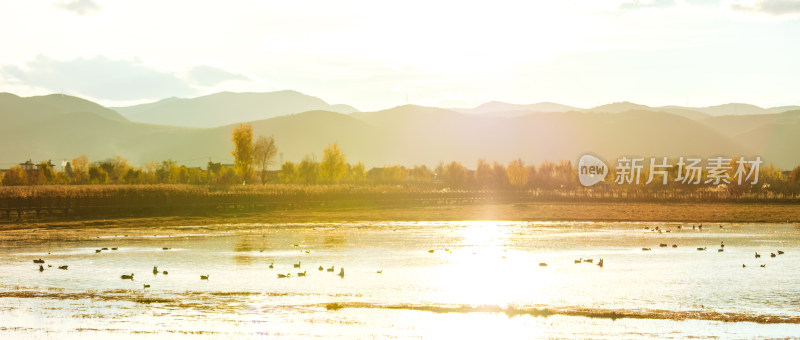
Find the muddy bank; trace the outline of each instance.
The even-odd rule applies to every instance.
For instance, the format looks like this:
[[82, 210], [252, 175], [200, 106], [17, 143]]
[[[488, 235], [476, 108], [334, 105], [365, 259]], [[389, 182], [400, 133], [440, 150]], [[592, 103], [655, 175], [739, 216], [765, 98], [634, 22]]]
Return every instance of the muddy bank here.
[[113, 228], [119, 228], [136, 232], [150, 233], [153, 229], [164, 230], [174, 227], [201, 225], [260, 223], [382, 221], [454, 221], [477, 220], [542, 221], [608, 221], [710, 223], [800, 223], [800, 204], [711, 203], [697, 204], [627, 202], [629, 203], [571, 202], [537, 202], [521, 204], [479, 204], [369, 209], [365, 208], [339, 209], [300, 209], [239, 213], [223, 213], [204, 216], [184, 216], [136, 217], [105, 219], [86, 219], [44, 222], [0, 222], [0, 232], [5, 233], [24, 232], [28, 237], [37, 238], [36, 233], [56, 229], [88, 232]]

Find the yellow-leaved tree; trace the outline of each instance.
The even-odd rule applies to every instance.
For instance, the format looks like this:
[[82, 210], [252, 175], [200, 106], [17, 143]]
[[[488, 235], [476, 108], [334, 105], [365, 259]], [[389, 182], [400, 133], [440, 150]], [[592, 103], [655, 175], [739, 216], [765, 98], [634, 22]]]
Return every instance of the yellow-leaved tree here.
[[323, 159], [320, 165], [320, 170], [323, 180], [329, 183], [337, 183], [346, 175], [348, 170], [345, 155], [340, 149], [337, 143], [333, 143], [326, 148], [323, 152]]
[[235, 159], [235, 165], [237, 173], [245, 182], [252, 178], [253, 149], [253, 145], [252, 141], [253, 137], [253, 132], [251, 124], [240, 124], [232, 130], [232, 138], [235, 148], [232, 154]]

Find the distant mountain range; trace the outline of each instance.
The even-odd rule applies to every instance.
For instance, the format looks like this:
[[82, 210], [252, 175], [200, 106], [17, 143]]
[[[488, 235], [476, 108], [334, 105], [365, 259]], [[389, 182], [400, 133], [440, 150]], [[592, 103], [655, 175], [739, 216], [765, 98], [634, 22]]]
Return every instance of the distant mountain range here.
[[320, 99], [292, 91], [266, 93], [222, 93], [191, 99], [171, 98], [149, 104], [111, 109], [77, 97], [54, 95], [22, 98], [8, 93], [0, 93], [0, 144], [0, 169], [30, 159], [37, 161], [70, 159], [85, 154], [95, 161], [121, 155], [137, 165], [169, 159], [192, 166], [204, 165], [210, 160], [232, 163], [230, 133], [236, 122], [251, 121], [256, 135], [274, 135], [282, 160], [298, 161], [312, 153], [320, 160], [322, 151], [329, 143], [338, 142], [350, 162], [363, 161], [367, 167], [397, 164], [434, 166], [440, 161], [458, 160], [472, 169], [479, 158], [504, 162], [520, 158], [531, 164], [546, 160], [575, 160], [587, 151], [613, 161], [618, 155], [664, 156], [761, 155], [765, 160], [785, 169], [800, 165], [800, 148], [796, 147], [800, 129], [800, 107], [771, 108], [766, 109], [744, 104], [730, 104], [704, 108], [668, 106], [655, 108], [631, 103], [617, 103], [586, 109], [551, 103], [524, 105], [491, 102], [472, 109], [450, 109], [407, 105], [374, 112], [360, 112], [349, 106], [329, 105]]
[[294, 91], [279, 91], [263, 93], [243, 93], [223, 92], [195, 98], [184, 99], [174, 97], [151, 103], [127, 107], [117, 107], [113, 108], [131, 121], [163, 125], [209, 128], [241, 122], [250, 121], [315, 110], [324, 110], [341, 113], [350, 113], [359, 111], [351, 106], [341, 104], [331, 105], [316, 97], [310, 96]]

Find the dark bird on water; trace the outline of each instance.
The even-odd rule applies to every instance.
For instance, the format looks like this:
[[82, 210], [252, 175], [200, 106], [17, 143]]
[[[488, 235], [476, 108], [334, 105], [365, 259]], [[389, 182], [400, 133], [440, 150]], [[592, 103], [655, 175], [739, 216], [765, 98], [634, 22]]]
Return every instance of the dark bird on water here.
[[379, 270], [375, 273], [382, 274], [383, 271], [381, 270]]
[[40, 258], [41, 259], [35, 260], [33, 260], [33, 263], [40, 264], [42, 264], [46, 262]]
[[324, 270], [323, 266], [320, 265], [318, 268], [319, 271], [323, 271]]
[[39, 270], [40, 272], [44, 271], [44, 267], [40, 264], [39, 266]]
[[780, 255], [784, 254], [784, 251], [778, 250], [778, 255]]
[[305, 277], [306, 275], [306, 271], [303, 272], [299, 273], [297, 273], [298, 278], [299, 277]]
[[150, 285], [148, 284], [143, 284], [143, 289], [151, 288], [150, 287]]
[[293, 264], [293, 267], [296, 268], [300, 268], [301, 266], [301, 262], [300, 260], [297, 264]]
[[756, 252], [755, 253], [755, 258], [759, 258], [762, 256]]
[[603, 267], [604, 263], [602, 257], [597, 264], [599, 267]]
[[157, 268], [157, 266], [154, 266], [153, 270], [152, 271], [153, 275], [157, 275], [159, 272]]
[[280, 278], [286, 278], [290, 276], [290, 274], [286, 273], [288, 274], [277, 274], [277, 277]]
[[166, 270], [161, 273], [164, 275], [168, 275], [168, 270], [167, 272]]
[[68, 265], [61, 265], [63, 266], [59, 266], [58, 269], [66, 270], [68, 269]]
[[337, 275], [343, 278], [345, 274], [344, 271], [343, 267], [342, 269], [341, 267], [339, 274]]
[[547, 263], [539, 263], [539, 266], [542, 267], [546, 267], [547, 265]]
[[328, 267], [327, 272], [334, 272], [334, 266], [333, 266], [329, 268]]
[[271, 263], [269, 266], [270, 269], [273, 269], [274, 267], [274, 263]]
[[208, 274], [206, 275], [200, 275], [200, 279], [203, 280], [207, 280], [209, 279], [209, 275]]
[[134, 274], [132, 273], [129, 275], [121, 275], [121, 279], [124, 279], [133, 280], [133, 278]]

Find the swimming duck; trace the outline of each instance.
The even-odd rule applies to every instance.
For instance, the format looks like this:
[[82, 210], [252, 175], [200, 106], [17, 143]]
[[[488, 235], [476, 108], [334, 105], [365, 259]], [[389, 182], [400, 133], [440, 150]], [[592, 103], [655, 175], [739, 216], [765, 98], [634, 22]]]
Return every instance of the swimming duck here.
[[129, 275], [121, 275], [121, 279], [124, 279], [133, 280], [133, 278], [134, 274], [132, 273]]
[[210, 275], [208, 274], [204, 275], [200, 275], [200, 279], [203, 280], [208, 280]]

